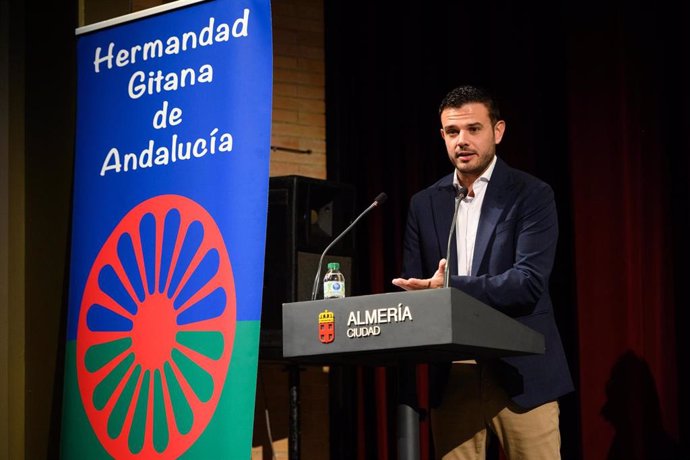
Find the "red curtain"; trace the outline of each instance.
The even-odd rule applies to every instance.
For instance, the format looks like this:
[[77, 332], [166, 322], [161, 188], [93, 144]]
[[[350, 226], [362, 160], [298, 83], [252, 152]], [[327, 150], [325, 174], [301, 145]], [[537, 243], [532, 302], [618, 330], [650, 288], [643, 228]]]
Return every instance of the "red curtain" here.
[[[676, 302], [674, 296], [674, 221], [670, 188], [674, 175], [670, 168], [683, 168], [688, 162], [673, 162], [672, 147], [671, 104], [667, 103], [671, 94], [683, 100], [684, 85], [672, 91], [668, 89], [675, 81], [664, 67], [664, 50], [659, 47], [664, 25], [637, 14], [616, 13], [612, 15], [593, 16], [572, 30], [569, 67], [569, 127], [574, 227], [574, 247], [579, 339], [579, 384], [582, 431], [582, 448], [585, 458], [618, 458], [622, 449], [634, 458], [646, 458], [646, 433], [652, 431], [678, 438], [678, 378], [676, 369]], [[647, 377], [651, 384], [644, 387], [638, 383]], [[659, 416], [652, 418], [649, 409]]]

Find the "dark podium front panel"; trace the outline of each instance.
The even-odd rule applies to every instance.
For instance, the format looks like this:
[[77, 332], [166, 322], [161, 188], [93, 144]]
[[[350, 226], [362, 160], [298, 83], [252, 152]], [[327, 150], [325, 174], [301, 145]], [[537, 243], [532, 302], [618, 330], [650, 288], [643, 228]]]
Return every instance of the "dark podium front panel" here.
[[306, 363], [351, 363], [381, 365], [393, 364], [401, 362], [427, 362], [482, 358], [495, 358], [515, 355], [544, 353], [544, 339], [542, 335], [455, 288], [443, 288], [311, 301], [283, 303], [283, 357]]

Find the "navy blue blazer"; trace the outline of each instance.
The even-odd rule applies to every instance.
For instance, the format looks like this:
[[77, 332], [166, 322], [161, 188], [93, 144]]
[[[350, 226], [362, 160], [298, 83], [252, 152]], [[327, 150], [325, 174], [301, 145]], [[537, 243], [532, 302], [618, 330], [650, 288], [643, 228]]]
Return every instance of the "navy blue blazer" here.
[[[573, 390], [573, 384], [554, 317], [552, 303], [549, 292], [549, 279], [555, 256], [558, 234], [557, 215], [553, 192], [549, 185], [528, 174], [510, 167], [499, 157], [486, 190], [476, 237], [471, 276], [457, 276], [456, 247], [451, 245], [450, 286], [459, 289], [544, 335], [546, 348], [545, 354], [504, 358], [494, 363], [498, 369], [503, 385], [514, 402], [522, 408], [529, 409], [553, 400]], [[404, 241], [403, 278], [430, 278], [437, 269], [439, 260], [444, 257], [455, 204], [452, 173], [412, 197], [409, 208]], [[431, 397], [437, 404], [444, 384], [432, 375]]]

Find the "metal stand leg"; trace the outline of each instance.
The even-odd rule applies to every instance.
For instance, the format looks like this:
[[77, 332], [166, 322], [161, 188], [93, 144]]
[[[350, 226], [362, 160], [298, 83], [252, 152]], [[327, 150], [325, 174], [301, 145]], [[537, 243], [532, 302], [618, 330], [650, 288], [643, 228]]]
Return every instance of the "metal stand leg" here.
[[404, 404], [398, 404], [398, 456], [399, 460], [419, 460], [420, 456], [419, 435], [419, 417], [417, 411], [411, 406]]
[[291, 364], [288, 369], [289, 371], [289, 419], [288, 460], [299, 460], [300, 456], [300, 439], [299, 416], [299, 392], [300, 372], [299, 365]]
[[398, 460], [420, 460], [419, 425], [419, 415], [417, 410], [416, 367], [414, 364], [401, 364], [398, 368], [398, 385], [399, 397], [397, 419], [398, 424], [397, 428]]

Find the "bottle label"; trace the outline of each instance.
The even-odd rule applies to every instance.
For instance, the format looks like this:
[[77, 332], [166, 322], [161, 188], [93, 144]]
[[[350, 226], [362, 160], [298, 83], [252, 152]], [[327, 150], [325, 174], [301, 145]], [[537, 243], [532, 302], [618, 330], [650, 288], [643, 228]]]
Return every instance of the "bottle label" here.
[[344, 282], [336, 281], [325, 281], [324, 284], [324, 298], [341, 298], [345, 297], [345, 287]]

